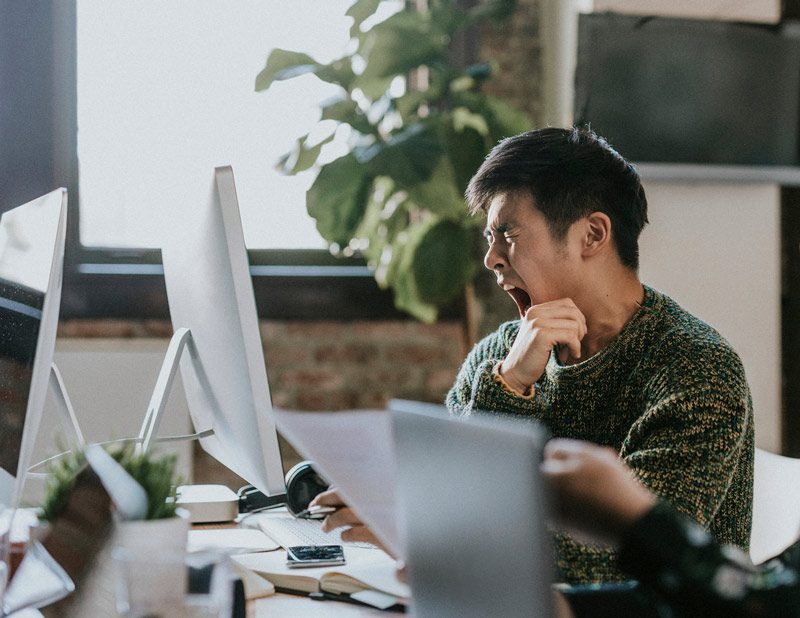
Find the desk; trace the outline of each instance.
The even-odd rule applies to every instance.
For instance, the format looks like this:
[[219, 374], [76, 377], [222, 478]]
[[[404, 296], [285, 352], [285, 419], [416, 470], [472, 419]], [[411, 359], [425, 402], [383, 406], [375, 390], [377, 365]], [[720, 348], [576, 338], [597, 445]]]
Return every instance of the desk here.
[[[393, 614], [369, 607], [333, 600], [313, 600], [301, 594], [281, 593], [276, 593], [269, 596], [250, 600], [247, 604], [247, 614], [249, 618], [253, 618], [259, 616], [304, 617], [308, 616], [312, 618], [318, 616], [346, 617], [380, 616], [386, 617]], [[223, 529], [235, 528], [237, 524], [231, 523], [221, 524], [201, 524], [192, 526], [194, 530]], [[257, 572], [249, 571], [255, 579], [260, 577]], [[285, 553], [283, 549], [277, 549], [272, 552]], [[357, 550], [363, 552], [366, 550]]]

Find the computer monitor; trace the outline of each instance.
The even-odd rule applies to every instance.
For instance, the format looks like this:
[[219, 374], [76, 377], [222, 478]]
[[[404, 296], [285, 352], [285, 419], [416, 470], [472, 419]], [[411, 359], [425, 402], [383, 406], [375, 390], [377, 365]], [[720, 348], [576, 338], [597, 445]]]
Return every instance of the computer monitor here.
[[63, 188], [3, 213], [0, 217], [0, 507], [16, 507], [31, 457], [46, 398], [53, 360], [60, 302], [66, 225], [67, 193]]
[[[204, 450], [266, 495], [284, 494], [285, 488], [282, 464], [272, 409], [255, 304], [232, 167], [216, 167], [208, 201], [197, 208], [190, 220], [183, 220], [184, 232], [165, 242], [162, 255], [171, 317], [175, 334], [185, 333], [186, 349], [180, 358], [180, 370], [190, 414]], [[160, 388], [168, 390], [172, 380], [166, 375]]]

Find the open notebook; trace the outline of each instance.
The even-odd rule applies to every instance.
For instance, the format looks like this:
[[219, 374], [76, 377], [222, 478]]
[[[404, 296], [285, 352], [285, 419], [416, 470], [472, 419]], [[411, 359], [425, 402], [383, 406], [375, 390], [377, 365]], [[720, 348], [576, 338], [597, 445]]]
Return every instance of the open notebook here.
[[[374, 550], [354, 547], [345, 547], [346, 564], [334, 567], [317, 567], [298, 569], [292, 569], [286, 566], [286, 552], [265, 552], [236, 555], [232, 558], [235, 563], [262, 576], [273, 584], [277, 590], [307, 593], [324, 592], [338, 595], [344, 593], [357, 600], [363, 599], [370, 605], [388, 607], [398, 603], [404, 604], [410, 597], [409, 587], [396, 578], [397, 563], [384, 552]], [[362, 593], [373, 593], [362, 597]], [[382, 599], [382, 603], [375, 599]]]

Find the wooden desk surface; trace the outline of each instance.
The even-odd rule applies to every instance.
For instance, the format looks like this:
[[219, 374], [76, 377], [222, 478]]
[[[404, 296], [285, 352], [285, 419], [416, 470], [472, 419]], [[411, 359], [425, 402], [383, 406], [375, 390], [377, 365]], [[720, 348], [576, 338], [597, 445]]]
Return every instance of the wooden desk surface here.
[[[394, 614], [381, 611], [377, 609], [344, 602], [329, 600], [319, 601], [300, 595], [295, 595], [284, 593], [276, 593], [270, 596], [248, 601], [247, 606], [247, 618], [271, 617], [292, 618], [354, 618], [382, 616], [384, 618], [394, 615], [402, 616], [404, 614]], [[217, 524], [194, 524], [191, 529], [220, 529], [237, 527], [233, 522]]]

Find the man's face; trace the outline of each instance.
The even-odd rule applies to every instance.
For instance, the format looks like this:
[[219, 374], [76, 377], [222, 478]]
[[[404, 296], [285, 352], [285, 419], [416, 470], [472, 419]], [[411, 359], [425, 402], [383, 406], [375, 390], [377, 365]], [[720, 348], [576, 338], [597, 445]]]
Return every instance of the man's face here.
[[517, 304], [521, 317], [530, 306], [570, 296], [575, 273], [574, 251], [570, 251], [570, 233], [564, 240], [554, 240], [544, 216], [535, 206], [531, 197], [523, 194], [500, 194], [491, 201], [487, 214], [487, 224], [485, 233], [489, 246], [484, 261], [485, 267], [494, 272], [498, 282]]

